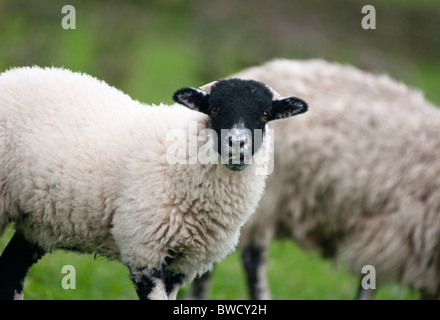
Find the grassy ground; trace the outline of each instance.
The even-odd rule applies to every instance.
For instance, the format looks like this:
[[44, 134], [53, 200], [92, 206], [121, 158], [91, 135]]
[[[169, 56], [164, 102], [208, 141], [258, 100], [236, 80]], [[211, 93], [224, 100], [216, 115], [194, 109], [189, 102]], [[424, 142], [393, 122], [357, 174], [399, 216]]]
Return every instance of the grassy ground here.
[[[57, 251], [44, 257], [32, 267], [26, 279], [24, 293], [26, 299], [85, 300], [95, 300], [120, 299], [124, 300], [137, 299], [136, 293], [128, 277], [128, 271], [126, 267], [117, 262], [90, 255]], [[316, 299], [320, 300], [325, 299], [335, 300], [344, 299], [354, 299], [358, 285], [358, 280], [341, 267], [336, 267], [329, 261], [324, 261], [313, 252], [305, 252], [289, 241], [277, 241], [271, 246], [268, 268], [268, 273], [273, 299], [297, 299], [301, 300]], [[248, 299], [247, 288], [240, 260], [240, 250], [228, 256], [217, 268], [213, 278], [210, 299], [221, 300]], [[417, 299], [418, 294], [412, 290], [396, 286], [378, 284], [375, 299]], [[62, 282], [64, 277], [70, 276], [74, 273], [61, 273], [64, 265], [72, 265], [75, 269], [76, 289], [63, 289]], [[13, 232], [9, 229], [0, 239], [0, 252], [5, 247]], [[189, 290], [187, 285], [179, 294], [182, 299]]]

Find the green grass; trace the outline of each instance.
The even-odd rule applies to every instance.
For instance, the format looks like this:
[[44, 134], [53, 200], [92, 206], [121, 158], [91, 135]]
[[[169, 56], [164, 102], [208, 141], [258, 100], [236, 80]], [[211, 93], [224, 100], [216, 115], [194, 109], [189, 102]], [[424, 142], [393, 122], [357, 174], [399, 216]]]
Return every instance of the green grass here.
[[[332, 261], [322, 259], [316, 252], [309, 252], [305, 251], [290, 241], [275, 241], [272, 245], [269, 253], [268, 268], [268, 275], [272, 298], [278, 300], [349, 300], [355, 297], [358, 287], [358, 278], [353, 276], [342, 266], [336, 267]], [[248, 293], [243, 269], [240, 259], [241, 251], [238, 251], [228, 257], [217, 266], [213, 277], [210, 299], [248, 299]], [[418, 299], [418, 293], [408, 288], [387, 284], [381, 284], [375, 292], [375, 299], [399, 300], [408, 299]]]
[[131, 70], [131, 76], [126, 85], [127, 91], [133, 98], [150, 103], [157, 104], [161, 102], [166, 103], [172, 103], [172, 92], [177, 89], [185, 86], [202, 84], [193, 76], [196, 72], [197, 64], [196, 54], [190, 46], [186, 45], [178, 40], [169, 41], [153, 37], [146, 39], [145, 43], [139, 44], [134, 51], [133, 58], [133, 70]]
[[[78, 300], [85, 300], [94, 299], [98, 300], [113, 299], [137, 299], [137, 295], [128, 277], [128, 271], [126, 267], [119, 263], [102, 257], [97, 257], [87, 254], [80, 254], [62, 251], [58, 251], [46, 255], [31, 268], [25, 281], [25, 290], [24, 288], [25, 299], [29, 299]], [[72, 265], [75, 269], [76, 289], [63, 289], [62, 284], [63, 277], [72, 276], [72, 273], [62, 273], [62, 270], [65, 265]], [[14, 232], [9, 230], [0, 238], [0, 250], [3, 250], [7, 242]]]
[[421, 61], [418, 65], [414, 75], [410, 83], [413, 87], [421, 89], [427, 99], [438, 106], [440, 106], [440, 94], [439, 85], [440, 61], [432, 62], [425, 61]]
[[[64, 300], [68, 299], [83, 300], [113, 300], [117, 299], [128, 300], [137, 299], [136, 292], [128, 277], [128, 269], [120, 263], [100, 257], [95, 258], [91, 255], [57, 251], [44, 257], [31, 268], [25, 282], [24, 294], [26, 299], [43, 299]], [[275, 241], [272, 246], [269, 253], [268, 274], [273, 299], [281, 300], [325, 300], [346, 300], [354, 298], [358, 285], [358, 279], [349, 274], [343, 267], [335, 267], [331, 261], [321, 259], [315, 252], [306, 252], [289, 241]], [[240, 250], [229, 256], [217, 266], [212, 281], [210, 299], [225, 300], [248, 299], [248, 295], [244, 273], [240, 263]], [[418, 293], [408, 288], [385, 284], [378, 284], [375, 299], [388, 299], [397, 300], [418, 298]], [[72, 274], [62, 273], [62, 269], [66, 264], [75, 267], [76, 289], [63, 289], [62, 284], [63, 278]], [[0, 251], [4, 248], [14, 232], [9, 230], [0, 239]], [[179, 298], [184, 297], [190, 289], [188, 285], [179, 292]]]

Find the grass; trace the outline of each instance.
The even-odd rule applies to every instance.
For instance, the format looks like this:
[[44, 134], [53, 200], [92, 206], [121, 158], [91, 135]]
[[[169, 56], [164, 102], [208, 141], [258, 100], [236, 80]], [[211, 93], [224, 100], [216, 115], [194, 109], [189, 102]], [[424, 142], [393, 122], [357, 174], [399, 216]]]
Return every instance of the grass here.
[[[91, 255], [57, 251], [44, 257], [31, 268], [25, 282], [24, 294], [26, 299], [75, 300], [132, 300], [137, 298], [134, 288], [128, 277], [128, 269], [118, 262], [99, 257], [95, 258]], [[335, 267], [331, 261], [323, 260], [314, 252], [308, 252], [304, 251], [290, 241], [275, 241], [272, 246], [269, 253], [268, 274], [273, 299], [280, 300], [348, 300], [354, 298], [358, 285], [358, 279], [350, 274], [342, 267]], [[218, 265], [212, 279], [210, 299], [219, 300], [227, 300], [248, 299], [247, 287], [243, 270], [240, 260], [241, 251], [239, 250], [229, 256]], [[374, 299], [389, 299], [393, 300], [418, 299], [418, 293], [408, 288], [391, 285], [379, 285]], [[62, 282], [64, 277], [71, 277], [73, 273], [61, 273], [64, 265], [72, 265], [75, 269], [76, 289], [63, 289]], [[8, 230], [0, 239], [0, 251], [4, 248], [13, 234], [13, 230]], [[183, 298], [189, 290], [189, 284], [179, 292], [179, 298]]]
[[419, 63], [412, 80], [411, 81], [411, 85], [416, 88], [421, 88], [426, 98], [430, 101], [440, 107], [440, 96], [439, 83], [440, 61], [433, 62], [429, 62], [425, 61]]
[[[275, 241], [272, 245], [269, 253], [268, 268], [268, 275], [272, 298], [276, 300], [349, 300], [355, 297], [358, 287], [358, 278], [351, 275], [342, 267], [337, 267], [330, 261], [324, 260], [315, 253], [305, 251], [290, 241]], [[213, 277], [211, 294], [210, 299], [248, 299], [247, 289], [240, 257], [241, 252], [237, 251], [219, 264]], [[388, 284], [379, 286], [374, 299], [387, 299], [398, 300], [418, 298], [418, 293], [411, 289]]]

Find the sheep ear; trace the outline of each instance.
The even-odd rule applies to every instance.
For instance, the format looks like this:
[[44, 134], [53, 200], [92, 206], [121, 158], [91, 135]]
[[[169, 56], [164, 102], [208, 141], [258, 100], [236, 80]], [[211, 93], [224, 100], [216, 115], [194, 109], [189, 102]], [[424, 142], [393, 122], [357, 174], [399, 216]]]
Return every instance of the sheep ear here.
[[272, 113], [271, 111], [272, 116], [270, 120], [286, 118], [300, 114], [305, 112], [308, 110], [308, 106], [306, 102], [298, 98], [294, 97], [288, 97], [286, 98], [273, 100], [272, 103]]
[[198, 88], [205, 92], [208, 93], [210, 93], [212, 88], [218, 81], [217, 80], [212, 82], [211, 82], [200, 87]]
[[272, 88], [271, 87], [266, 85], [268, 89], [269, 89], [272, 94], [272, 98], [275, 99], [280, 99], [281, 97], [281, 95]]
[[204, 112], [208, 109], [209, 94], [201, 90], [194, 88], [185, 88], [178, 90], [174, 93], [173, 98], [174, 101], [187, 107], [193, 110]]

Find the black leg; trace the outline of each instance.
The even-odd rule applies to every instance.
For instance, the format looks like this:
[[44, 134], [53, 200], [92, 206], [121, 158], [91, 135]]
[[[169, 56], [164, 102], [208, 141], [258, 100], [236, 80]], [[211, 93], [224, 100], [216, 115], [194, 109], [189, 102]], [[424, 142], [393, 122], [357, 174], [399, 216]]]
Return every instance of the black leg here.
[[269, 290], [267, 285], [266, 272], [266, 251], [265, 249], [254, 244], [250, 244], [244, 249], [242, 254], [242, 258], [246, 273], [248, 282], [248, 286], [251, 299], [256, 300], [262, 300], [269, 299]]
[[208, 298], [210, 283], [211, 277], [213, 273], [214, 272], [206, 272], [206, 273], [196, 278], [193, 282], [192, 288], [190, 293], [187, 298], [187, 299], [196, 300], [205, 300]]
[[437, 296], [431, 293], [429, 293], [425, 290], [420, 290], [420, 300], [438, 300], [439, 298], [438, 294]]
[[130, 274], [130, 278], [132, 281], [135, 287], [135, 289], [137, 293], [140, 300], [150, 300], [149, 296], [154, 286], [154, 283], [151, 278], [144, 276], [134, 276], [132, 271]]
[[175, 300], [177, 295], [178, 290], [185, 280], [185, 275], [181, 274], [172, 273], [166, 270], [166, 267], [173, 263], [177, 259], [181, 257], [181, 254], [172, 250], [168, 250], [168, 255], [165, 259], [165, 263], [159, 268], [150, 269], [150, 268], [129, 268], [130, 272], [130, 278], [134, 284], [140, 300], [169, 300], [167, 299]]
[[372, 300], [374, 295], [374, 289], [364, 289], [362, 285], [362, 278], [361, 276], [359, 283], [360, 283], [356, 298], [356, 300]]
[[178, 291], [185, 281], [186, 278], [184, 274], [177, 273], [171, 273], [165, 268], [173, 263], [173, 262], [182, 257], [182, 253], [170, 249], [167, 252], [169, 256], [165, 259], [165, 263], [162, 267], [162, 271], [164, 275], [165, 287], [167, 295], [169, 300], [176, 300]]
[[168, 299], [165, 288], [165, 283], [163, 279], [163, 274], [160, 270], [156, 270], [148, 272], [147, 269], [140, 268], [136, 270], [130, 269], [130, 277], [135, 287], [137, 293], [140, 300], [164, 300]]
[[149, 274], [139, 270], [135, 272], [131, 271], [130, 277], [135, 286], [135, 288], [140, 300], [166, 300], [170, 299], [175, 300], [177, 295], [177, 291], [183, 283], [185, 278], [183, 274], [172, 274], [162, 270], [156, 270]]
[[41, 248], [26, 241], [22, 235], [18, 232], [16, 232], [13, 237], [4, 250], [0, 258], [0, 299], [5, 300], [12, 300], [16, 298], [22, 298], [24, 280], [29, 268], [41, 258], [46, 253]]
[[172, 274], [166, 273], [165, 278], [165, 286], [167, 295], [170, 300], [176, 300], [178, 291], [179, 289], [182, 285], [184, 283], [185, 277], [183, 274]]

